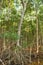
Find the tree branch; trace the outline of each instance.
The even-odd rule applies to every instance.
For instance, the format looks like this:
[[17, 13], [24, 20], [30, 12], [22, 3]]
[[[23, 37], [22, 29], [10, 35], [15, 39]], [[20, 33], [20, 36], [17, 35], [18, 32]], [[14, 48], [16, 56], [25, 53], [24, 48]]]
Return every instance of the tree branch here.
[[2, 60], [1, 58], [0, 61], [2, 64], [3, 65], [5, 65], [3, 61]]

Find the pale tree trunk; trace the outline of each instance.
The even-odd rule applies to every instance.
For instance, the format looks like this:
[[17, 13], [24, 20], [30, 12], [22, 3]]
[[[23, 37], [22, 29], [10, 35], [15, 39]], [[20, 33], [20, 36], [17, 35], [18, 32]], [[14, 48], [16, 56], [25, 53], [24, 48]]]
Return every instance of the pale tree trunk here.
[[6, 48], [5, 37], [5, 35], [3, 41], [3, 47], [5, 51]]
[[[3, 41], [3, 45], [4, 51], [6, 49], [6, 45], [5, 38], [5, 34], [4, 36]], [[6, 30], [5, 28], [3, 32], [7, 31]]]
[[20, 37], [21, 33], [21, 27], [23, 22], [24, 12], [25, 11], [22, 11], [20, 23], [18, 29], [18, 37], [19, 37], [17, 41], [17, 46], [19, 46]]
[[18, 37], [19, 37], [17, 41], [17, 46], [20, 46], [19, 41], [20, 43], [20, 41], [21, 29], [24, 17], [25, 11], [26, 11], [26, 7], [28, 0], [25, 4], [23, 1], [24, 5], [21, 13], [21, 17], [20, 22], [18, 28]]
[[37, 39], [37, 54], [39, 51], [39, 47], [38, 36], [38, 19], [37, 17], [36, 23], [36, 27]]
[[29, 62], [31, 63], [32, 62], [31, 59], [31, 55], [32, 49], [30, 45], [30, 55]]
[[36, 52], [38, 53], [39, 51], [39, 47], [38, 36], [38, 31], [39, 33], [38, 28], [38, 21], [39, 23], [38, 16], [38, 5], [34, 2], [36, 1], [33, 1], [35, 5], [34, 11], [35, 9], [36, 13], [36, 35], [37, 37], [36, 38], [37, 50]]
[[[7, 49], [6, 48], [5, 38], [5, 34], [3, 40], [3, 50]], [[4, 31], [2, 27], [2, 29], [2, 34]]]

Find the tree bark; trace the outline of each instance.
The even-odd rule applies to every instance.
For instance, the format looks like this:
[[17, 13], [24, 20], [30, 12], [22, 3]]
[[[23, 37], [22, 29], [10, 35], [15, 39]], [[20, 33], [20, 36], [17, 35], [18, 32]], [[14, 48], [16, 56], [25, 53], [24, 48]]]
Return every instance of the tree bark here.
[[31, 53], [32, 49], [30, 45], [30, 55], [29, 62], [31, 63], [32, 62], [31, 59]]
[[3, 47], [5, 51], [6, 48], [5, 38], [4, 36], [3, 43]]
[[[4, 34], [3, 41], [3, 48], [5, 51], [6, 47], [5, 38], [5, 36]], [[4, 31], [5, 31], [2, 27], [2, 35]]]
[[28, 0], [26, 3], [25, 2], [21, 13], [21, 17], [20, 22], [18, 28], [18, 37], [19, 37], [17, 41], [17, 46], [20, 46], [19, 41], [20, 43], [20, 41], [21, 29], [24, 17], [24, 16], [26, 9], [27, 4]]
[[38, 18], [37, 16], [36, 24], [36, 28], [37, 40], [37, 54], [39, 51], [39, 43], [38, 39], [39, 41], [38, 36]]

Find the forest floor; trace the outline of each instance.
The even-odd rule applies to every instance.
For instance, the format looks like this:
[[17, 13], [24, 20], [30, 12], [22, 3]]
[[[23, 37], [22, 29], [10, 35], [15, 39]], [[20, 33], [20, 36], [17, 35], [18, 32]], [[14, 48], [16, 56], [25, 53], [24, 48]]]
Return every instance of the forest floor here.
[[[17, 56], [12, 52], [14, 51], [10, 52], [10, 58], [9, 55], [9, 50], [7, 50], [5, 51], [4, 52], [0, 54], [0, 59], [2, 59], [2, 61], [6, 64], [4, 65], [21, 65], [23, 64], [19, 64], [18, 59], [17, 61], [18, 57], [19, 56], [15, 57]], [[29, 58], [28, 57], [24, 59], [23, 62], [27, 62], [27, 63], [23, 65], [43, 65], [43, 52], [40, 52], [37, 54], [32, 53], [31, 56], [31, 63], [29, 62]], [[16, 62], [17, 62], [17, 64], [13, 63]], [[2, 65], [1, 61], [0, 64], [1, 65]], [[24, 55], [27, 54], [26, 52]], [[15, 59], [16, 57], [16, 61]], [[10, 60], [10, 64], [9, 63]], [[21, 60], [20, 62], [22, 62]], [[14, 54], [14, 55], [13, 56], [13, 54]], [[17, 55], [18, 55], [18, 54], [17, 53]], [[28, 61], [27, 59], [28, 58]], [[15, 60], [15, 61], [14, 62], [14, 60]]]

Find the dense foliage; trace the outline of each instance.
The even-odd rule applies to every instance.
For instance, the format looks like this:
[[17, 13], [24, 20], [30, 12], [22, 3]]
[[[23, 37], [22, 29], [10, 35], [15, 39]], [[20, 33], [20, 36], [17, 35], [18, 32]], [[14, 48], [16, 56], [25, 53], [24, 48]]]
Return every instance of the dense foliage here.
[[[1, 47], [0, 50], [2, 47], [2, 50], [6, 50], [8, 47], [8, 50], [10, 46], [10, 50], [15, 51], [17, 54], [19, 58], [19, 52], [21, 49], [25, 49], [29, 48], [30, 50], [30, 52], [29, 52], [31, 55], [31, 49], [34, 48], [34, 44], [36, 49], [37, 48], [36, 50], [35, 53], [36, 51], [39, 52], [39, 47], [41, 47], [41, 49], [43, 52], [43, 47], [40, 46], [42, 45], [43, 45], [43, 0], [0, 0], [0, 40], [3, 42], [0, 42]], [[20, 54], [21, 56], [22, 52], [22, 50]], [[30, 56], [30, 60], [31, 62], [31, 58]]]

